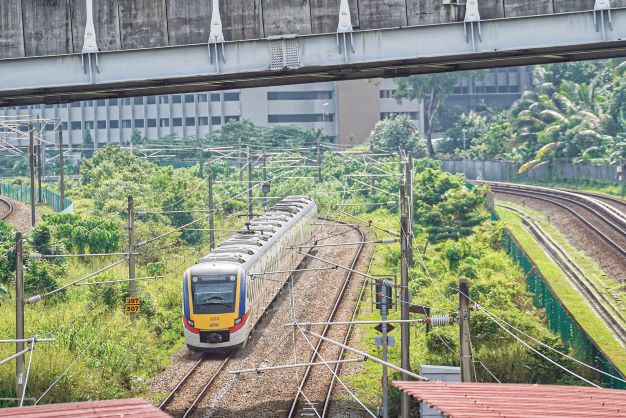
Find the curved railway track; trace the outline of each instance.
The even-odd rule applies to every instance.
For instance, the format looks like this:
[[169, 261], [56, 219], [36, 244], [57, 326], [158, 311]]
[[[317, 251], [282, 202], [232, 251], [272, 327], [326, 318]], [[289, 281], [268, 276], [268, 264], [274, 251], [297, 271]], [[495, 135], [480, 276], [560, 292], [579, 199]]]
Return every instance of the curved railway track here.
[[[529, 186], [514, 185], [508, 183], [480, 182], [491, 187], [493, 192], [530, 198], [549, 203], [565, 210], [580, 221], [620, 254], [626, 258], [626, 215], [615, 208], [599, 200], [597, 196], [584, 193], [580, 193]], [[583, 215], [579, 209], [587, 210], [588, 215]]]
[[[307, 406], [300, 404], [300, 394], [305, 392], [307, 384], [311, 374], [312, 366], [307, 366], [299, 383], [298, 388], [287, 416], [289, 418], [312, 415], [325, 417], [329, 409], [336, 376], [339, 372], [341, 364], [337, 362], [333, 369], [333, 376], [327, 388], [324, 405], [320, 406], [321, 414], [316, 410], [314, 414], [304, 412], [308, 409], [315, 408], [313, 405]], [[346, 272], [341, 289], [337, 293], [333, 307], [325, 322], [331, 322], [334, 320], [338, 310], [346, 294], [347, 288], [354, 273], [351, 270], [354, 270], [365, 247], [365, 234], [358, 226], [343, 222], [336, 222], [350, 227], [358, 233], [361, 244], [359, 244], [356, 252], [349, 265], [350, 270]], [[313, 364], [317, 359], [323, 343], [322, 339], [317, 341], [315, 348], [308, 362]], [[352, 320], [356, 315], [361, 301], [365, 291], [367, 281], [364, 281], [363, 285], [359, 293], [359, 297], [352, 314]], [[322, 336], [326, 336], [330, 328], [330, 325], [325, 325], [321, 333]], [[351, 325], [347, 330], [344, 339], [345, 344], [349, 338], [352, 327]], [[342, 360], [344, 350], [342, 349], [337, 360]]]
[[529, 216], [523, 212], [513, 207], [500, 204], [498, 205], [518, 214], [526, 228], [530, 233], [540, 244], [549, 256], [562, 270], [575, 287], [588, 302], [591, 307], [606, 324], [611, 331], [622, 346], [626, 347], [626, 319], [622, 311], [613, 300], [608, 297], [591, 278], [587, 276], [584, 272], [559, 244], [547, 233], [542, 229], [540, 225]]
[[2, 197], [0, 197], [0, 206], [3, 208], [0, 208], [0, 220], [4, 220], [9, 217], [12, 213], [14, 208], [13, 207], [12, 203], [8, 200]]

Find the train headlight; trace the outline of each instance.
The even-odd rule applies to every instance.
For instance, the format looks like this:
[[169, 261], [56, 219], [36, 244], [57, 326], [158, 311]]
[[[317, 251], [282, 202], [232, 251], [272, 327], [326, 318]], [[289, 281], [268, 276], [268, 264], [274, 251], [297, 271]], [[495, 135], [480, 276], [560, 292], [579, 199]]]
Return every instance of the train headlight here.
[[241, 323], [242, 322], [242, 318], [237, 318], [239, 319], [235, 319], [234, 324], [235, 325], [237, 325]]
[[189, 326], [194, 327], [195, 325], [194, 321], [190, 320], [187, 321], [187, 322]]

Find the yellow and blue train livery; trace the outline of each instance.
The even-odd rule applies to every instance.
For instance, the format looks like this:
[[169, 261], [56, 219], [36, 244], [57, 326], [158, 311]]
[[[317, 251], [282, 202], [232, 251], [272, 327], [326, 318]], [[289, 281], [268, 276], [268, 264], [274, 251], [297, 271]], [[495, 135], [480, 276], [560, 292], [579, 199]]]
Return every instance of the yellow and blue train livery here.
[[190, 349], [198, 351], [228, 351], [244, 345], [255, 325], [288, 278], [289, 273], [280, 273], [294, 268], [302, 258], [291, 249], [308, 239], [317, 218], [317, 206], [312, 199], [302, 196], [292, 196], [284, 199], [261, 216], [251, 220], [245, 229], [232, 236], [186, 271], [183, 278], [183, 324], [185, 340]]

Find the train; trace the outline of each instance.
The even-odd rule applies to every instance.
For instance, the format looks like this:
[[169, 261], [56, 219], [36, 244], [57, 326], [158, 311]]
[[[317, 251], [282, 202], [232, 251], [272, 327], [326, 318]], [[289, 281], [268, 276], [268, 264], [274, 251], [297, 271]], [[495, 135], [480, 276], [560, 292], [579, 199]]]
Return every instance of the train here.
[[251, 219], [244, 228], [230, 237], [184, 272], [182, 287], [182, 309], [184, 338], [188, 348], [193, 351], [208, 352], [219, 352], [232, 351], [244, 346], [253, 329], [289, 277], [290, 273], [300, 262], [304, 256], [293, 248], [311, 239], [318, 212], [315, 200], [305, 196], [288, 196], [270, 208], [262, 215]]

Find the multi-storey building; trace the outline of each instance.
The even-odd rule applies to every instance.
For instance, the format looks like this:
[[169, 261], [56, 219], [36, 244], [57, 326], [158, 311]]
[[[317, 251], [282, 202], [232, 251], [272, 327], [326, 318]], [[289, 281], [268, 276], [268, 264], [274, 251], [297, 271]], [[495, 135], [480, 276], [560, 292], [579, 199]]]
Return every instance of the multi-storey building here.
[[[393, 98], [395, 85], [392, 79], [315, 83], [311, 84], [248, 89], [239, 91], [209, 92], [87, 101], [56, 105], [25, 106], [0, 108], [0, 116], [8, 117], [25, 116], [39, 116], [62, 121], [66, 142], [75, 145], [81, 144], [88, 130], [96, 146], [127, 141], [137, 129], [142, 137], [155, 138], [171, 137], [176, 138], [206, 136], [231, 119], [246, 118], [261, 126], [282, 125], [296, 125], [310, 129], [318, 129], [339, 143], [358, 143], [365, 139], [377, 121], [396, 113], [409, 115], [422, 130], [424, 126], [423, 110], [417, 101], [404, 101], [400, 104]], [[509, 106], [530, 83], [530, 70], [526, 67], [493, 70], [480, 80], [465, 76], [447, 99], [446, 106], [461, 105], [468, 108], [487, 104], [491, 106]]]

